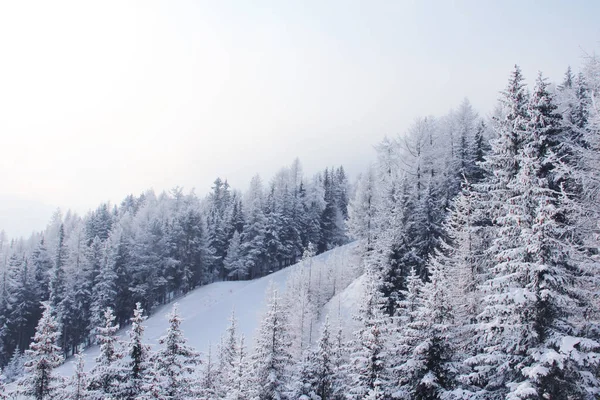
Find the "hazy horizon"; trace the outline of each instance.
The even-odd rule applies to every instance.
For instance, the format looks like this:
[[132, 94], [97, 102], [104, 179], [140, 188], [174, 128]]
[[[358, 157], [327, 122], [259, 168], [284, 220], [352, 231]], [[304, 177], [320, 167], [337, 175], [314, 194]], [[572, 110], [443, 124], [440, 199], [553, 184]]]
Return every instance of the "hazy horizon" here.
[[217, 176], [228, 179], [233, 187], [244, 189], [255, 173], [267, 181], [280, 168], [299, 158], [307, 175], [332, 165], [343, 165], [353, 178], [374, 158], [373, 146], [384, 137], [404, 133], [417, 116], [444, 114], [467, 97], [479, 113], [490, 113], [514, 63], [521, 66], [529, 84], [541, 71], [552, 81], [559, 81], [569, 64], [576, 72], [583, 56], [597, 50], [600, 30], [595, 18], [600, 12], [600, 4], [592, 2], [507, 2], [488, 4], [473, 1], [441, 2], [314, 2], [285, 4], [271, 0], [257, 3], [231, 2], [161, 1], [84, 3], [75, 1], [41, 2], [8, 2], [0, 5], [0, 47], [4, 61], [0, 66], [0, 130], [4, 142], [0, 149], [0, 167], [4, 173], [0, 190], [0, 227], [13, 237], [43, 229], [53, 210], [70, 208], [81, 214], [105, 201], [118, 202], [130, 193], [137, 194], [151, 188], [158, 192], [179, 186], [203, 196]]

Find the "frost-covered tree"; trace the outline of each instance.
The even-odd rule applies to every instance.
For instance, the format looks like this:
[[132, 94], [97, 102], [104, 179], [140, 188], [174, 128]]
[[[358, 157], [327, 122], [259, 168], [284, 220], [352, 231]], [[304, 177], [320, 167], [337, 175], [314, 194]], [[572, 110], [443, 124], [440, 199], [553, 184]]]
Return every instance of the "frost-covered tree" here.
[[372, 272], [368, 272], [362, 300], [357, 318], [360, 323], [360, 328], [355, 334], [355, 339], [352, 344], [349, 357], [347, 397], [351, 399], [362, 399], [376, 392], [382, 394], [388, 389], [389, 367], [389, 352], [387, 347], [389, 330], [388, 329], [389, 321], [382, 311], [384, 301], [377, 289], [376, 277]]
[[133, 317], [131, 319], [131, 327], [129, 331], [129, 341], [127, 344], [127, 358], [123, 369], [124, 373], [119, 392], [122, 397], [128, 399], [136, 399], [143, 391], [143, 384], [147, 379], [149, 372], [150, 365], [149, 361], [150, 355], [150, 346], [143, 343], [144, 326], [142, 324], [147, 317], [143, 316], [143, 310], [140, 303], [137, 302]]
[[0, 370], [0, 400], [4, 400], [8, 399], [7, 393], [4, 382], [5, 382], [5, 377], [2, 370]]
[[235, 366], [235, 362], [238, 358], [238, 351], [237, 320], [235, 316], [235, 311], [232, 310], [228, 326], [224, 335], [221, 339], [219, 346], [219, 360], [218, 371], [220, 379], [220, 385], [224, 390], [220, 396], [224, 398], [227, 388], [232, 385], [236, 375]]
[[227, 272], [227, 277], [233, 279], [240, 280], [246, 278], [248, 273], [247, 266], [244, 262], [242, 257], [241, 244], [241, 237], [237, 230], [234, 233], [227, 250], [227, 254], [224, 260], [224, 267]]
[[241, 239], [242, 256], [250, 278], [254, 278], [263, 274], [263, 265], [266, 260], [266, 252], [264, 245], [266, 236], [267, 220], [264, 211], [264, 196], [262, 182], [259, 176], [254, 176], [251, 181], [250, 187], [246, 195], [244, 206], [245, 216], [245, 223], [243, 232]]
[[416, 312], [412, 312], [412, 321], [400, 327], [404, 349], [407, 354], [407, 359], [398, 368], [400, 375], [400, 386], [394, 394], [397, 398], [406, 399], [424, 400], [441, 399], [450, 391], [453, 379], [452, 374], [453, 368], [450, 364], [452, 357], [452, 344], [448, 341], [453, 318], [451, 304], [451, 291], [445, 265], [436, 263], [434, 259], [429, 267], [430, 279], [417, 293], [420, 305]]
[[356, 193], [348, 207], [348, 226], [349, 234], [352, 238], [365, 240], [365, 250], [371, 248], [372, 244], [375, 226], [374, 220], [375, 212], [375, 180], [373, 168], [369, 168], [364, 174], [360, 176], [356, 184]]
[[474, 341], [479, 353], [465, 361], [475, 369], [463, 380], [474, 386], [473, 393], [481, 398], [510, 398], [514, 399], [537, 398], [592, 398], [598, 394], [599, 383], [591, 371], [597, 367], [599, 344], [580, 331], [577, 319], [586, 305], [580, 289], [585, 287], [581, 280], [584, 273], [578, 261], [577, 247], [573, 241], [572, 228], [566, 222], [574, 211], [572, 201], [564, 191], [563, 179], [568, 178], [569, 171], [563, 167], [557, 154], [560, 149], [555, 137], [557, 125], [553, 123], [555, 106], [544, 81], [540, 76], [530, 102], [528, 112], [530, 119], [518, 158], [519, 172], [507, 185], [512, 195], [502, 209], [503, 213], [498, 219], [499, 233], [490, 251], [495, 258], [496, 264], [489, 279], [481, 286], [484, 291], [483, 307]]
[[97, 328], [96, 341], [100, 347], [100, 353], [96, 358], [96, 362], [89, 375], [90, 382], [89, 389], [98, 397], [102, 398], [106, 397], [110, 398], [119, 395], [119, 387], [123, 377], [123, 372], [120, 363], [124, 356], [124, 352], [116, 334], [119, 329], [119, 325], [114, 322], [116, 318], [113, 313], [111, 308], [107, 308], [104, 313], [105, 322], [103, 326]]
[[227, 386], [227, 392], [224, 399], [231, 400], [242, 400], [250, 398], [249, 396], [250, 388], [250, 384], [248, 366], [248, 362], [245, 344], [244, 343], [244, 337], [243, 334], [240, 338], [237, 348], [238, 350], [229, 374], [229, 386]]
[[[115, 298], [117, 294], [116, 286], [118, 277], [114, 269], [114, 258], [116, 254], [118, 244], [114, 240], [120, 240], [117, 231], [113, 231], [105, 243], [104, 247], [101, 251], [100, 269], [94, 280], [92, 291], [92, 296], [90, 308], [90, 330], [92, 331], [105, 324], [105, 312], [107, 308], [115, 306]], [[99, 240], [95, 238], [92, 243], [92, 246], [100, 246]]]
[[84, 368], [84, 356], [80, 351], [76, 356], [76, 368], [74, 374], [71, 378], [68, 386], [66, 391], [68, 399], [77, 400], [85, 400], [92, 399], [92, 394], [88, 390], [88, 376]]
[[197, 383], [194, 376], [196, 366], [200, 364], [199, 354], [193, 348], [186, 344], [186, 340], [180, 327], [182, 320], [179, 314], [177, 305], [176, 303], [168, 317], [169, 325], [168, 329], [165, 335], [159, 339], [159, 348], [153, 356], [151, 361], [153, 366], [151, 376], [144, 390], [154, 394], [155, 398], [180, 400], [187, 399], [192, 397]]
[[267, 301], [266, 312], [263, 318], [258, 332], [256, 344], [251, 366], [253, 375], [253, 386], [252, 390], [253, 396], [261, 400], [272, 400], [285, 398], [289, 382], [289, 373], [291, 361], [289, 336], [287, 322], [287, 312], [275, 286], [272, 283], [267, 292]]
[[337, 389], [334, 385], [336, 384], [335, 375], [336, 371], [334, 346], [331, 336], [329, 318], [327, 317], [321, 333], [321, 336], [318, 342], [317, 347], [313, 355], [311, 365], [313, 382], [312, 384], [315, 394], [322, 400], [333, 399]]
[[60, 326], [53, 314], [50, 303], [42, 303], [43, 311], [42, 316], [37, 326], [35, 335], [29, 349], [26, 352], [25, 370], [26, 374], [19, 382], [19, 392], [36, 400], [51, 399], [56, 395], [60, 388], [61, 379], [53, 374], [53, 369], [59, 366], [63, 361], [62, 351], [58, 344], [58, 340], [60, 336]]

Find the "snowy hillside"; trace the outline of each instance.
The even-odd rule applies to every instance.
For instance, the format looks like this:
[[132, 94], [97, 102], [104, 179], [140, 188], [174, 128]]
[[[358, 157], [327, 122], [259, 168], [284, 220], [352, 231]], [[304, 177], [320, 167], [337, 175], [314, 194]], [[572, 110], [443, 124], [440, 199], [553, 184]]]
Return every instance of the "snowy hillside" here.
[[[302, 267], [300, 263], [259, 279], [251, 281], [219, 282], [201, 287], [176, 300], [179, 305], [179, 311], [184, 320], [182, 324], [182, 329], [190, 344], [206, 355], [210, 347], [215, 351], [220, 339], [227, 327], [232, 310], [235, 310], [239, 332], [245, 334], [250, 344], [258, 326], [265, 304], [265, 292], [270, 282], [274, 283], [281, 291], [285, 291], [285, 283], [293, 269]], [[355, 242], [318, 255], [312, 258], [312, 263], [322, 263], [326, 266], [330, 266], [334, 263], [342, 263], [344, 267], [348, 266], [353, 268], [358, 261]], [[167, 316], [171, 309], [171, 305], [164, 305], [145, 321], [146, 330], [144, 335], [147, 343], [155, 345], [160, 337], [164, 335], [167, 328]], [[85, 351], [85, 360], [86, 370], [90, 370], [99, 351], [99, 347], [95, 346]], [[58, 368], [58, 372], [63, 375], [68, 376], [72, 374], [75, 367], [73, 359], [69, 359], [63, 366]], [[127, 333], [127, 327], [120, 332], [121, 339], [126, 341]], [[333, 297], [345, 299], [343, 290], [339, 296]], [[337, 308], [330, 310], [332, 314], [337, 313]]]

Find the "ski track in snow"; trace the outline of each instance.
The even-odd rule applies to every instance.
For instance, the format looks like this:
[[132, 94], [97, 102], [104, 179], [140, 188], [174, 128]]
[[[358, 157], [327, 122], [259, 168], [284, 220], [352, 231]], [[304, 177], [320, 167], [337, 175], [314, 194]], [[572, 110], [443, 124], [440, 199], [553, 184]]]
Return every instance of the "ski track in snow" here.
[[[295, 265], [255, 280], [231, 282], [217, 282], [197, 288], [186, 295], [175, 300], [179, 305], [179, 312], [183, 319], [181, 328], [189, 343], [206, 356], [210, 348], [213, 355], [216, 355], [217, 346], [228, 325], [232, 310], [235, 310], [238, 332], [246, 336], [246, 342], [250, 348], [253, 346], [255, 333], [259, 325], [265, 304], [265, 292], [270, 282], [274, 283], [280, 291], [284, 291], [287, 278]], [[348, 322], [356, 309], [361, 291], [361, 277], [325, 304], [323, 315], [331, 314], [337, 326], [338, 309], [342, 309], [341, 316]], [[145, 342], [153, 346], [158, 344], [158, 339], [165, 334], [168, 324], [167, 317], [172, 308], [172, 303], [157, 308], [144, 324], [146, 328], [144, 334]], [[355, 242], [337, 248], [314, 257], [315, 261], [326, 262], [332, 254], [339, 254], [348, 260], [356, 246]], [[89, 371], [93, 366], [99, 353], [99, 346], [92, 346], [84, 351], [85, 369]], [[55, 371], [64, 376], [71, 376], [75, 369], [75, 360], [71, 357]], [[129, 326], [119, 332], [120, 340], [127, 341]]]

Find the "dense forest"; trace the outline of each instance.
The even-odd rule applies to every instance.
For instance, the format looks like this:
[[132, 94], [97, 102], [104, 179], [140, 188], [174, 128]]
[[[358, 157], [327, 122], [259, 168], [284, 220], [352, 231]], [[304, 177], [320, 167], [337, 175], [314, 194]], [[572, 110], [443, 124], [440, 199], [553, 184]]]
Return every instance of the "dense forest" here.
[[[516, 65], [492, 116], [482, 119], [467, 100], [445, 116], [419, 118], [403, 136], [383, 140], [376, 148], [378, 161], [358, 179], [351, 201], [343, 169], [327, 170], [307, 185], [299, 177], [297, 164], [277, 175], [266, 192], [256, 178], [244, 198], [217, 182], [205, 203], [176, 191], [169, 195], [128, 198], [115, 212], [104, 206], [84, 219], [70, 216], [52, 221], [45, 235], [4, 247], [10, 254], [4, 267], [3, 306], [6, 327], [40, 320], [25, 358], [26, 376], [19, 381], [19, 393], [33, 398], [108, 399], [418, 399], [597, 399], [600, 395], [600, 338], [598, 293], [598, 242], [600, 142], [600, 60], [590, 56], [580, 73], [568, 69], [562, 82], [551, 85], [540, 73], [530, 85]], [[254, 278], [294, 262], [302, 253], [307, 263], [313, 254], [346, 242], [345, 226], [350, 237], [358, 240], [362, 266], [345, 278], [363, 274], [363, 295], [355, 323], [358, 329], [349, 333], [325, 320], [319, 335], [304, 341], [304, 305], [318, 315], [324, 292], [313, 288], [311, 275], [296, 273], [283, 297], [274, 287], [268, 291], [267, 310], [252, 348], [236, 331], [235, 316], [215, 355], [200, 356], [184, 342], [176, 307], [171, 315], [169, 329], [154, 352], [142, 341], [144, 312], [197, 285], [216, 280]], [[89, 374], [81, 363], [71, 380], [61, 379], [51, 371], [66, 355], [96, 337], [101, 353]], [[26, 299], [47, 300], [34, 317], [11, 316], [23, 288], [42, 294]], [[18, 328], [5, 336], [5, 354], [20, 348]], [[120, 344], [115, 335], [119, 325], [131, 322], [129, 342]], [[75, 310], [88, 310], [90, 317], [74, 319], [73, 324], [86, 320], [86, 328], [74, 329], [69, 323]], [[47, 274], [45, 286], [30, 286], [37, 274]], [[69, 304], [82, 305], [84, 297], [90, 306], [65, 308]]]
[[103, 204], [83, 218], [68, 211], [64, 216], [58, 210], [45, 230], [26, 239], [10, 240], [0, 236], [0, 365], [6, 366], [5, 375], [11, 380], [13, 367], [22, 363], [22, 355], [29, 345], [42, 314], [40, 302], [49, 302], [61, 327], [60, 345], [66, 357], [95, 342], [95, 328], [103, 324], [106, 308], [110, 306], [119, 325], [127, 325], [137, 302], [148, 312], [201, 285], [221, 280], [240, 280], [257, 278], [298, 261], [309, 243], [314, 243], [316, 252], [322, 252], [346, 242], [344, 223], [349, 193], [347, 178], [343, 167], [327, 169], [308, 180], [303, 176], [300, 162], [296, 160], [290, 167], [281, 169], [265, 188], [259, 176], [253, 178], [246, 193], [231, 189], [227, 181], [216, 179], [208, 196], [201, 200], [193, 192], [186, 194], [179, 188], [157, 195], [151, 190], [139, 196], [129, 196], [118, 205]]

